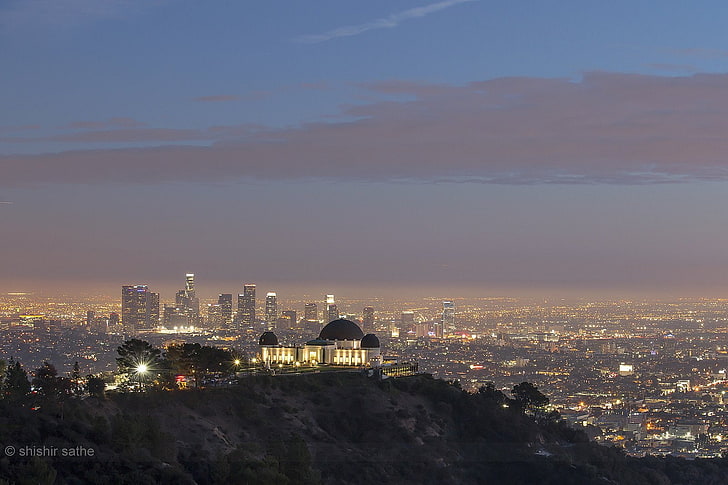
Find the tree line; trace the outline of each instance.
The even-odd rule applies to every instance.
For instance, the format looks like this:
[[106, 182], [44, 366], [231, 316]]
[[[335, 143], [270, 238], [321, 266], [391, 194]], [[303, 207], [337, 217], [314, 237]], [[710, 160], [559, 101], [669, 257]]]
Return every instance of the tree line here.
[[[134, 385], [166, 389], [177, 388], [180, 380], [198, 388], [213, 380], [217, 381], [233, 375], [248, 363], [244, 354], [231, 350], [191, 343], [172, 344], [163, 351], [142, 340], [129, 338], [117, 348], [117, 372], [116, 377], [120, 378], [122, 390], [131, 389]], [[12, 358], [7, 362], [0, 359], [0, 399], [12, 404], [23, 404], [35, 408], [61, 402], [66, 398], [76, 396], [104, 397], [107, 382], [99, 375], [83, 375], [77, 361], [67, 377], [59, 375], [55, 366], [47, 361], [29, 374], [18, 361]]]

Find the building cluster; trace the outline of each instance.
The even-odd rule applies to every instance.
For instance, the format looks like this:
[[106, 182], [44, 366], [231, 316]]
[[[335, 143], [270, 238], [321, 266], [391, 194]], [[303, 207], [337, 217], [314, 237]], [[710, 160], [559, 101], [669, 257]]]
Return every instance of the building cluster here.
[[[121, 324], [125, 335], [133, 335], [161, 329], [178, 333], [195, 332], [203, 329], [239, 331], [254, 328], [261, 323], [269, 332], [278, 329], [311, 328], [336, 320], [345, 315], [341, 315], [333, 294], [325, 295], [320, 313], [317, 302], [305, 302], [303, 309], [303, 317], [299, 319], [296, 311], [291, 309], [279, 311], [277, 292], [270, 291], [266, 293], [262, 318], [256, 312], [256, 284], [244, 284], [242, 293], [238, 293], [234, 308], [233, 293], [220, 293], [216, 303], [208, 303], [205, 316], [200, 312], [200, 302], [195, 289], [195, 275], [189, 272], [185, 277], [185, 287], [176, 293], [174, 304], [164, 304], [160, 319], [160, 295], [149, 290], [148, 285], [122, 285], [121, 312], [121, 321], [111, 318], [108, 324]], [[443, 301], [440, 319], [426, 321], [416, 318], [413, 311], [402, 311], [399, 320], [391, 320], [387, 329], [392, 336], [399, 336], [400, 331], [413, 332], [419, 337], [431, 336], [440, 337], [455, 332], [455, 306], [453, 301]], [[374, 306], [365, 306], [360, 319], [365, 328], [373, 328], [375, 320]]]

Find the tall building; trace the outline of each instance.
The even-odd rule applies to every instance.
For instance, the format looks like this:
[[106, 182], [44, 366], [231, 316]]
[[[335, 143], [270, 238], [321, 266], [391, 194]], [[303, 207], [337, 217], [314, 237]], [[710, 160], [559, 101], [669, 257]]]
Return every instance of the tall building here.
[[207, 311], [207, 323], [208, 328], [215, 329], [223, 328], [226, 324], [223, 314], [224, 309], [222, 305], [218, 303], [219, 304], [208, 304]]
[[201, 322], [199, 303], [199, 299], [196, 297], [194, 279], [194, 274], [189, 273], [185, 275], [185, 288], [178, 291], [175, 296], [175, 307], [165, 305], [164, 314], [164, 326], [199, 326]]
[[160, 298], [159, 293], [153, 292], [149, 292], [149, 320], [150, 328], [158, 327], [160, 323]]
[[412, 330], [415, 324], [415, 315], [413, 311], [404, 311], [401, 313], [400, 324], [400, 328], [405, 332]]
[[122, 323], [124, 330], [127, 334], [135, 334], [141, 331], [152, 329], [159, 324], [159, 294], [150, 292], [147, 285], [124, 285], [122, 288]]
[[279, 321], [284, 321], [287, 329], [292, 329], [297, 327], [297, 314], [295, 310], [281, 311], [281, 317]]
[[255, 307], [256, 303], [256, 284], [244, 284], [243, 293], [238, 295], [237, 323], [242, 326], [249, 327], [255, 323], [256, 317], [256, 311]]
[[324, 315], [324, 324], [327, 324], [332, 321], [339, 319], [339, 315], [337, 307], [335, 300], [334, 295], [326, 295]]
[[187, 273], [186, 276], [185, 290], [188, 301], [188, 307], [193, 314], [197, 316], [200, 316], [199, 300], [196, 296], [194, 278], [195, 274]]
[[455, 330], [455, 307], [454, 302], [450, 301], [443, 301], [442, 322], [443, 332], [449, 334], [453, 333]]
[[370, 306], [366, 306], [368, 307], [364, 307], [363, 312], [362, 325], [364, 331], [372, 331], [374, 326], [374, 308]]
[[230, 325], [232, 322], [233, 298], [233, 294], [219, 294], [217, 303], [220, 307], [221, 316], [223, 325]]
[[268, 331], [275, 328], [275, 327], [278, 316], [277, 305], [277, 296], [275, 292], [268, 292], [266, 296], [265, 307], [265, 318]]
[[304, 309], [304, 319], [308, 322], [318, 322], [318, 318], [317, 303], [306, 303]]

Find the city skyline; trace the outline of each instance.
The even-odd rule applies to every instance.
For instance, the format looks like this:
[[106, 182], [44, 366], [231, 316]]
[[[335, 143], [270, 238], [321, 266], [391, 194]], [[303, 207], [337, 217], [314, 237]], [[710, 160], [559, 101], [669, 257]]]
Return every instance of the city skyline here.
[[7, 87], [0, 95], [0, 292], [119, 294], [118, 285], [148, 284], [164, 294], [180, 289], [175, 276], [193, 269], [200, 277], [198, 297], [211, 298], [222, 292], [238, 295], [244, 282], [255, 281], [263, 292], [382, 296], [387, 294], [576, 297], [720, 297], [728, 295], [728, 219], [724, 212], [728, 168], [725, 121], [728, 111], [727, 43], [721, 21], [728, 6], [712, 0], [699, 9], [670, 0], [657, 10], [653, 3], [617, 1], [599, 5], [567, 0], [556, 5], [525, 5], [481, 0], [373, 1], [353, 7], [336, 2], [286, 3], [284, 15], [275, 4], [211, 5], [185, 1], [97, 0], [10, 2], [0, 7], [0, 53]]

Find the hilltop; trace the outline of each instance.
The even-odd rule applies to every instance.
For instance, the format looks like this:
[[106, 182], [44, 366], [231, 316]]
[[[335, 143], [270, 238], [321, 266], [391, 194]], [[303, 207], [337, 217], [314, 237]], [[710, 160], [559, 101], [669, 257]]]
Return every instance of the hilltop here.
[[92, 447], [94, 457], [4, 457], [0, 459], [0, 483], [182, 483], [214, 484], [219, 483], [551, 483], [555, 484], [620, 483], [639, 484], [728, 483], [728, 463], [725, 459], [688, 461], [672, 458], [628, 459], [617, 450], [589, 443], [585, 435], [566, 426], [552, 415], [535, 417], [492, 388], [473, 394], [462, 391], [458, 385], [422, 375], [379, 382], [354, 373], [338, 372], [295, 376], [251, 376], [233, 388], [117, 394], [102, 398], [69, 399], [62, 404], [47, 404], [36, 411], [1, 400], [0, 444], [16, 446]]

